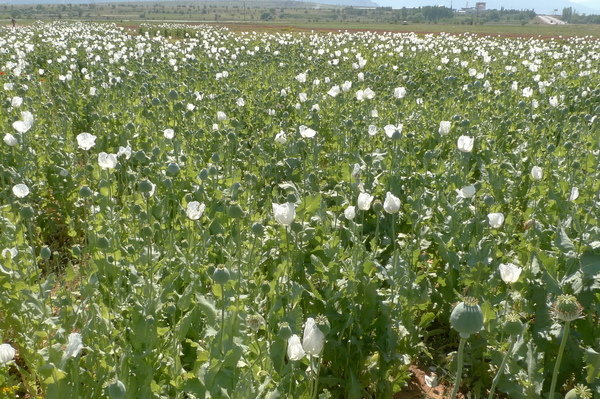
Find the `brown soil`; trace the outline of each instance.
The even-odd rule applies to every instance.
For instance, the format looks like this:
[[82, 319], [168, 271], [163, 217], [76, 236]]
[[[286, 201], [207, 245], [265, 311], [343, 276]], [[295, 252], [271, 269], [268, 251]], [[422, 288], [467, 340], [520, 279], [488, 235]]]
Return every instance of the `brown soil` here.
[[[393, 399], [442, 399], [449, 398], [453, 387], [451, 386], [446, 386], [441, 383], [435, 387], [429, 387], [425, 382], [425, 376], [431, 374], [415, 365], [411, 365], [408, 370], [412, 373], [412, 377], [408, 383], [408, 386], [402, 391], [395, 394]], [[465, 397], [460, 393], [456, 396], [461, 399]]]

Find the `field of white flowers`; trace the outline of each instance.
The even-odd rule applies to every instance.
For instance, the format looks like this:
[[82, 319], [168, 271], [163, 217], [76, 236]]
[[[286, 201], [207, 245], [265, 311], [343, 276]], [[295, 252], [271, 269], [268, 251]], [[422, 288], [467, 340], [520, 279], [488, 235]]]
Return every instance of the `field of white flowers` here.
[[455, 387], [451, 396], [529, 398], [600, 398], [600, 196], [600, 41], [583, 38], [547, 40], [438, 35], [354, 33], [322, 34], [233, 33], [212, 27], [146, 26], [137, 34], [112, 25], [53, 23], [0, 31], [0, 341], [0, 396], [4, 398], [390, 398], [405, 387], [411, 363], [437, 370], [429, 381]]

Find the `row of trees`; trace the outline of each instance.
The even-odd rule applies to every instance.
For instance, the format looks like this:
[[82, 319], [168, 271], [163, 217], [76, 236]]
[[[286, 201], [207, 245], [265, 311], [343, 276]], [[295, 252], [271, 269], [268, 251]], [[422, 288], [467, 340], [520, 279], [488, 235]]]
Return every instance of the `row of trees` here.
[[600, 24], [600, 15], [593, 15], [579, 14], [575, 11], [574, 11], [572, 7], [564, 7], [562, 13], [562, 20], [569, 23], [578, 24]]

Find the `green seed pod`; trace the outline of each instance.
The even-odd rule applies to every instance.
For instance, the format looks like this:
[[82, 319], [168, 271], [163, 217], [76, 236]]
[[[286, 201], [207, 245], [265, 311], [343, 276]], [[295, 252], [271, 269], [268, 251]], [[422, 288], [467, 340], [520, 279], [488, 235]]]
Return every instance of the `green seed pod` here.
[[286, 342], [293, 334], [288, 322], [280, 322], [279, 325], [278, 337]]
[[51, 258], [52, 252], [50, 248], [46, 246], [43, 246], [40, 251], [40, 255], [44, 260], [48, 260]]
[[23, 206], [20, 210], [20, 214], [21, 218], [26, 219], [32, 219], [34, 216], [34, 211], [32, 207], [30, 206]]
[[139, 182], [139, 190], [143, 193], [150, 193], [152, 190], [153, 186], [151, 182], [147, 180], [144, 180]]
[[140, 233], [140, 236], [144, 238], [149, 238], [153, 236], [153, 232], [151, 227], [147, 226], [143, 227]]
[[570, 141], [568, 141], [564, 143], [564, 148], [568, 150], [572, 150], [573, 148], [573, 143]]
[[99, 237], [97, 242], [100, 249], [107, 249], [110, 247], [110, 243], [108, 239], [105, 237]]
[[270, 292], [271, 288], [269, 283], [265, 281], [265, 282], [262, 283], [261, 288], [261, 292], [266, 295], [267, 294]]
[[260, 223], [254, 223], [252, 227], [251, 228], [252, 233], [256, 236], [262, 236], [264, 233], [264, 226]]
[[178, 99], [178, 92], [175, 90], [170, 90], [167, 95], [170, 100], [174, 101]]
[[91, 197], [94, 193], [91, 188], [87, 187], [89, 186], [84, 186], [79, 189], [79, 196], [83, 198], [87, 198]]
[[117, 380], [109, 385], [108, 386], [108, 393], [110, 398], [113, 399], [122, 399], [125, 397], [126, 393], [126, 388], [124, 384], [119, 380]]
[[180, 168], [178, 164], [174, 163], [170, 163], [167, 168], [167, 174], [170, 176], [174, 176], [178, 174], [180, 170]]
[[231, 204], [228, 208], [228, 217], [235, 219], [240, 219], [244, 216], [244, 212], [240, 205], [236, 202]]
[[503, 331], [507, 334], [512, 336], [516, 336], [520, 335], [523, 331], [523, 323], [519, 319], [517, 315], [513, 314], [509, 314], [506, 318], [506, 320], [503, 326]]
[[213, 274], [213, 280], [214, 280], [216, 284], [224, 285], [229, 281], [230, 277], [230, 273], [228, 269], [223, 265], [221, 264], [216, 268]]
[[562, 321], [569, 322], [573, 321], [581, 317], [583, 308], [582, 307], [577, 300], [573, 295], [565, 294], [558, 297], [551, 311], [552, 316], [558, 321]]
[[480, 307], [477, 303], [477, 299], [472, 297], [465, 297], [463, 302], [460, 302], [453, 310], [450, 317], [450, 325], [459, 333], [462, 338], [467, 338], [472, 334], [479, 332], [483, 326], [484, 318], [483, 313]]
[[383, 206], [381, 201], [379, 200], [375, 200], [372, 207], [373, 211], [377, 213], [381, 212], [383, 210]]
[[484, 203], [488, 206], [494, 205], [495, 201], [494, 197], [490, 195], [486, 195], [484, 198]]
[[593, 395], [590, 389], [584, 385], [582, 384], [577, 384], [574, 388], [569, 391], [568, 392], [565, 396], [565, 399], [590, 399], [594, 396]]
[[199, 174], [199, 178], [204, 181], [208, 179], [209, 174], [207, 169], [202, 169]]

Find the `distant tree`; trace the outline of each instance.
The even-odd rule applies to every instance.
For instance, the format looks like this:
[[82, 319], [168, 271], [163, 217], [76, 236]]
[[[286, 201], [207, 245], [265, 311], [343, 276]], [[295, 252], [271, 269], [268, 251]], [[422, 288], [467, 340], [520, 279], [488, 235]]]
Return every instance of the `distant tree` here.
[[566, 22], [570, 22], [573, 15], [573, 11], [572, 7], [564, 7], [562, 11], [562, 20]]

